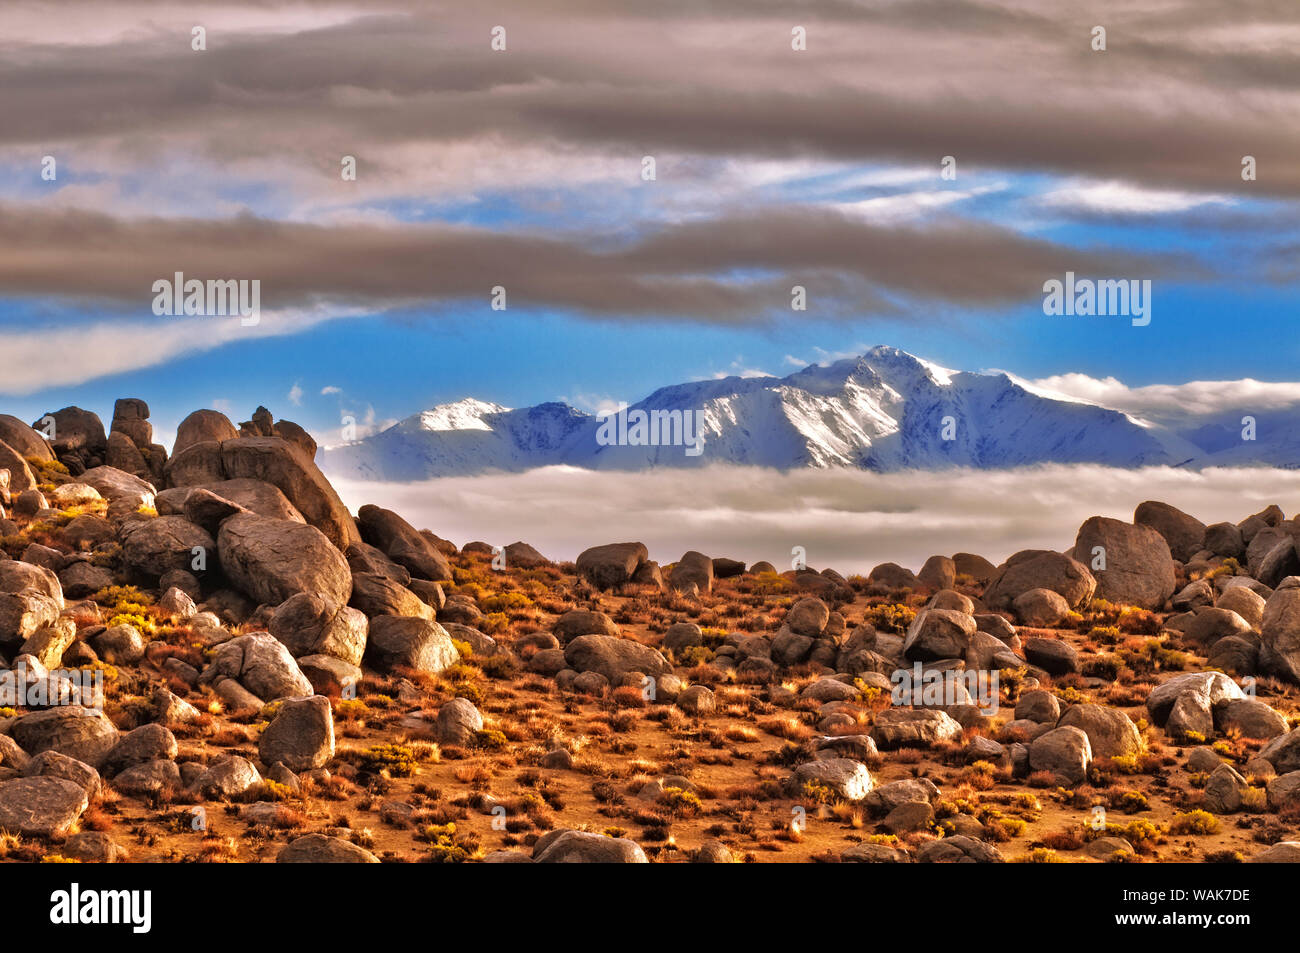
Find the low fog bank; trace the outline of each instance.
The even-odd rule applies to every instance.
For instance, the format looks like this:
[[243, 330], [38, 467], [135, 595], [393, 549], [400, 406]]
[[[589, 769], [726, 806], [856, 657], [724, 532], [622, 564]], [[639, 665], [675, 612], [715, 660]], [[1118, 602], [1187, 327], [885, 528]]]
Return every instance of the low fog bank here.
[[1160, 467], [1128, 471], [1092, 465], [1059, 465], [1000, 471], [958, 470], [883, 474], [845, 470], [778, 471], [721, 464], [701, 470], [660, 470], [637, 473], [609, 473], [554, 466], [524, 473], [434, 479], [410, 485], [338, 480], [334, 484], [350, 509], [371, 502], [396, 510], [419, 528], [427, 528], [459, 545], [477, 539], [497, 545], [524, 539], [552, 559], [572, 560], [585, 548], [603, 543], [636, 540], [646, 543], [654, 560], [672, 562], [691, 549], [752, 562], [765, 559], [786, 570], [794, 546], [806, 548], [808, 566], [864, 573], [879, 562], [894, 561], [916, 571], [929, 555], [973, 551], [997, 563], [1021, 548], [1069, 549], [1080, 524], [1093, 514], [1131, 520], [1134, 508], [1145, 499], [1172, 503], [1207, 523], [1239, 520], [1275, 502], [1290, 516], [1300, 509], [1300, 471], [1262, 468], [1211, 469], [1197, 472]]

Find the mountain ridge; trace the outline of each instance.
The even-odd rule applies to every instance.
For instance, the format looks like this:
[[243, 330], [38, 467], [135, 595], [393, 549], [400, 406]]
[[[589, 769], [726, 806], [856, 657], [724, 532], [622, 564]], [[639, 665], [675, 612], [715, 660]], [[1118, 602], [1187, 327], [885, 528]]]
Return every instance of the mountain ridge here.
[[[516, 409], [471, 397], [418, 412], [377, 434], [322, 451], [322, 467], [338, 477], [396, 482], [493, 472], [518, 472], [543, 466], [566, 465], [595, 470], [636, 470], [659, 467], [692, 467], [720, 461], [781, 469], [848, 467], [881, 472], [958, 467], [998, 469], [1045, 463], [1093, 463], [1128, 468], [1144, 466], [1210, 466], [1220, 457], [1240, 465], [1254, 448], [1232, 446], [1211, 450], [1187, 437], [1198, 428], [1174, 429], [1098, 404], [1043, 395], [1006, 374], [956, 371], [882, 344], [859, 356], [804, 367], [784, 377], [729, 377], [665, 385], [624, 410], [629, 422], [642, 413], [656, 427], [678, 414], [696, 425], [704, 441], [701, 454], [688, 454], [684, 445], [637, 444], [634, 427], [621, 427], [631, 440], [611, 443], [602, 418], [555, 401]], [[1281, 447], [1287, 462], [1261, 458], [1256, 462], [1291, 466], [1291, 448]]]

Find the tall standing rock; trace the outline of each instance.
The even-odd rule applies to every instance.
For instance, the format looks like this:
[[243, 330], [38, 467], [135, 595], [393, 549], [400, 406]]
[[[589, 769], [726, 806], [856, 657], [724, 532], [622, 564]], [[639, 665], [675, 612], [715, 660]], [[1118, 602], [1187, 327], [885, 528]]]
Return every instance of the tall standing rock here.
[[167, 454], [164, 447], [153, 442], [153, 429], [149, 421], [150, 411], [146, 402], [137, 398], [123, 398], [116, 401], [106, 452], [106, 463], [161, 486]]

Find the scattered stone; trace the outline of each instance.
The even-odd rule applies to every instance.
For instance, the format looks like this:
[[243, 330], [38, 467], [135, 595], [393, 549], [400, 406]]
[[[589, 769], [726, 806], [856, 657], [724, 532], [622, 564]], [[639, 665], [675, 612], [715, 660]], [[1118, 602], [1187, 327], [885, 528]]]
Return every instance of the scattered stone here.
[[562, 830], [550, 831], [537, 840], [532, 859], [539, 863], [648, 863], [646, 856], [639, 846], [632, 840], [573, 830]]
[[1074, 646], [1064, 640], [1038, 637], [1025, 639], [1024, 648], [1026, 660], [1052, 675], [1062, 675], [1078, 672], [1080, 668], [1077, 651]]
[[439, 623], [420, 618], [391, 616], [378, 616], [371, 620], [369, 638], [366, 650], [366, 659], [369, 665], [382, 672], [390, 672], [399, 666], [433, 674], [438, 674], [458, 662], [460, 657], [447, 631]]
[[648, 559], [648, 551], [643, 543], [614, 543], [587, 549], [578, 556], [575, 565], [581, 576], [599, 591], [624, 585], [630, 581], [640, 565]]
[[572, 640], [564, 650], [564, 657], [568, 665], [579, 672], [596, 671], [603, 675], [613, 684], [619, 684], [626, 673], [637, 672], [651, 676], [672, 674], [672, 667], [657, 650], [628, 639], [622, 639], [601, 635], [584, 635]]
[[859, 762], [843, 758], [832, 758], [807, 762], [796, 767], [794, 776], [797, 790], [802, 790], [805, 785], [812, 784], [830, 789], [837, 797], [853, 802], [862, 801], [873, 788], [873, 780], [866, 766]]
[[1101, 760], [1140, 754], [1145, 748], [1137, 727], [1125, 713], [1116, 709], [1094, 704], [1077, 704], [1072, 706], [1059, 718], [1058, 727], [1073, 726], [1083, 731], [1088, 737], [1093, 758]]
[[936, 710], [889, 709], [878, 713], [870, 732], [871, 737], [879, 749], [890, 750], [902, 747], [929, 747], [939, 742], [956, 740], [963, 731], [961, 725], [945, 712]]
[[222, 678], [235, 679], [246, 689], [264, 701], [313, 695], [313, 689], [284, 644], [265, 632], [236, 637], [218, 646], [208, 667], [204, 670], [201, 680], [204, 684], [215, 682]]
[[1057, 775], [1070, 785], [1082, 783], [1087, 777], [1087, 771], [1093, 759], [1093, 754], [1087, 733], [1076, 727], [1066, 726], [1048, 731], [1033, 741], [1029, 747], [1029, 764], [1033, 771], [1049, 771]]
[[379, 859], [367, 850], [340, 838], [317, 834], [308, 834], [289, 843], [276, 857], [276, 863], [380, 863]]
[[483, 728], [483, 719], [476, 706], [467, 699], [458, 697], [444, 704], [438, 712], [437, 721], [437, 734], [439, 743], [464, 747], [474, 746], [478, 734]]
[[0, 783], [0, 830], [23, 836], [58, 838], [68, 834], [88, 806], [89, 796], [82, 786], [62, 778], [46, 776], [22, 777]]

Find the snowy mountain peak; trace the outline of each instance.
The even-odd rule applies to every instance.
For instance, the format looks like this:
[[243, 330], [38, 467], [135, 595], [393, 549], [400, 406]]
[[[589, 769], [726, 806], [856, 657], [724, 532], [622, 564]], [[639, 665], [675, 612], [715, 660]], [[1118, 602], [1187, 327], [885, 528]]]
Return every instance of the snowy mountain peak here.
[[[1094, 404], [1060, 399], [1029, 389], [1007, 375], [953, 371], [893, 347], [879, 346], [862, 355], [802, 369], [784, 377], [734, 377], [689, 382], [660, 388], [630, 408], [664, 429], [665, 440], [631, 438], [613, 443], [599, 436], [601, 420], [558, 401], [516, 409], [472, 398], [433, 407], [363, 441], [323, 451], [322, 466], [334, 476], [403, 481], [495, 471], [515, 472], [550, 465], [622, 470], [732, 463], [783, 469], [849, 467], [882, 471], [958, 467], [999, 468], [1047, 463], [1091, 463], [1127, 467], [1205, 462], [1209, 454], [1179, 434]], [[692, 455], [667, 436], [674, 414], [688, 412], [704, 443], [703, 453]]]
[[[501, 405], [472, 398], [466, 398], [456, 402], [439, 405], [407, 419], [423, 430], [434, 432], [464, 430], [468, 429], [491, 430], [491, 425], [484, 420], [485, 415], [495, 414], [505, 412], [510, 409]], [[403, 421], [398, 427], [407, 422]]]

